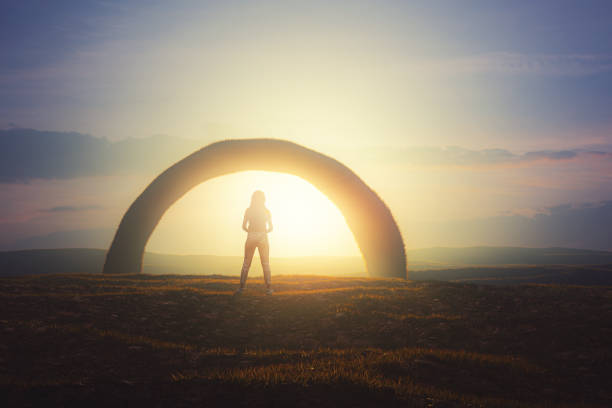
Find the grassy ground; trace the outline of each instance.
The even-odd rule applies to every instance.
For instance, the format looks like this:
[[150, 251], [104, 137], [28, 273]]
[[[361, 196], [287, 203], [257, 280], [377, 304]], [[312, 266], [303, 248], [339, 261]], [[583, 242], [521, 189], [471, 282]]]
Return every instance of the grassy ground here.
[[229, 277], [58, 275], [0, 278], [0, 397], [12, 406], [30, 405], [95, 406], [121, 405], [178, 406], [383, 406], [450, 407], [612, 406], [612, 287], [591, 287], [532, 285], [497, 287], [455, 283], [414, 282], [401, 280], [291, 276], [274, 277], [276, 294], [266, 297], [260, 279], [251, 279], [246, 295], [232, 296], [238, 280]]

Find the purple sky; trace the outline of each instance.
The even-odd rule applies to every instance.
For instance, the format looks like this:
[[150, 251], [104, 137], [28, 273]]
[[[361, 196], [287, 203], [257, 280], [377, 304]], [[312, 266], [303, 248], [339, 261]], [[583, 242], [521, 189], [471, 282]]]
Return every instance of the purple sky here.
[[[219, 139], [233, 137], [282, 137], [331, 154], [356, 170], [390, 204], [410, 247], [484, 245], [569, 246], [612, 250], [612, 206], [612, 5], [607, 1], [351, 1], [175, 2], [95, 1], [21, 1], [3, 1], [0, 11], [0, 133], [0, 249], [40, 246], [106, 246], [126, 206], [158, 172], [194, 149]], [[210, 243], [209, 253], [224, 252]], [[174, 250], [160, 243], [159, 250]]]

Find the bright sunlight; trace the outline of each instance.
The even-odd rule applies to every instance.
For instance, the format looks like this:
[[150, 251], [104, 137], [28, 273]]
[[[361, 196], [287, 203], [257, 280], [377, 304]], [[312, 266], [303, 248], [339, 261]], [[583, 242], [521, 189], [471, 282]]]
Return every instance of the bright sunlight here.
[[272, 256], [359, 256], [360, 252], [350, 230], [338, 208], [324, 195], [309, 183], [298, 177], [286, 174], [258, 171], [247, 171], [212, 179], [193, 189], [168, 210], [153, 233], [147, 247], [147, 251], [182, 254], [242, 255], [245, 235], [241, 228], [242, 219], [245, 209], [249, 206], [251, 194], [257, 189], [266, 193], [266, 204], [272, 215], [274, 230], [269, 236]]

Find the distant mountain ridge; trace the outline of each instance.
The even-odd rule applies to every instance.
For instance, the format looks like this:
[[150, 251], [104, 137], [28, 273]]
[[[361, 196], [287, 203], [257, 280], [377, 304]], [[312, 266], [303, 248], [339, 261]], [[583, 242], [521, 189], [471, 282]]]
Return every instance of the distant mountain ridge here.
[[570, 265], [597, 264], [612, 264], [612, 252], [607, 251], [552, 247], [548, 248], [506, 247], [494, 247], [481, 246], [477, 247], [454, 248], [450, 247], [438, 247], [408, 250], [407, 253], [409, 265], [411, 259], [418, 264], [428, 264], [433, 268], [438, 263], [441, 267], [454, 266], [481, 265], [549, 265], [553, 264]]
[[[0, 276], [13, 276], [33, 274], [80, 273], [101, 273], [106, 255], [107, 249], [75, 248], [64, 249], [34, 249], [0, 252]], [[206, 274], [239, 275], [243, 256], [187, 255], [160, 254], [147, 252], [144, 256], [143, 267], [143, 272], [153, 274]], [[274, 265], [274, 274], [316, 274], [320, 275], [333, 274], [359, 276], [364, 276], [364, 263], [360, 257], [312, 256], [314, 257], [292, 257], [288, 258], [272, 257], [271, 261]], [[253, 263], [252, 270], [254, 274], [260, 274], [260, 265], [257, 256]]]
[[48, 234], [31, 236], [17, 240], [9, 244], [3, 245], [0, 250], [18, 251], [23, 250], [57, 249], [74, 248], [87, 248], [92, 249], [107, 248], [112, 241], [114, 229], [85, 229], [80, 230], [56, 231]]

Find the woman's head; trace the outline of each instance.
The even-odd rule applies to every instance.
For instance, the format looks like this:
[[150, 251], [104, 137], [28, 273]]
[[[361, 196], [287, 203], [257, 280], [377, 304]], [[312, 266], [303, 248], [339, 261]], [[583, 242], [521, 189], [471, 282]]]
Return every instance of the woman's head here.
[[265, 196], [263, 191], [257, 190], [252, 194], [251, 201], [251, 206], [259, 207], [263, 207], [265, 204]]

